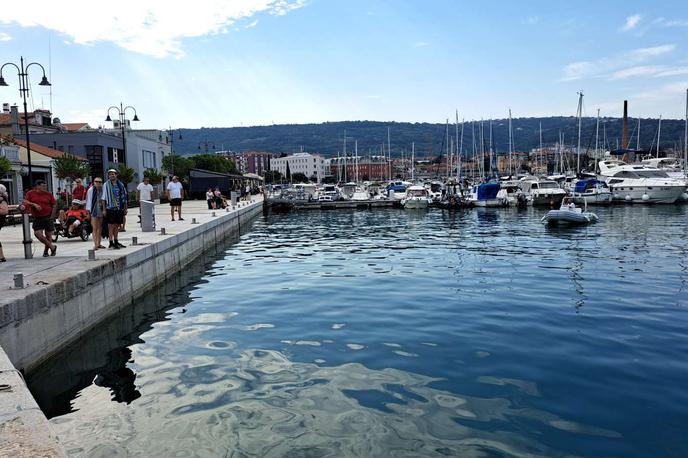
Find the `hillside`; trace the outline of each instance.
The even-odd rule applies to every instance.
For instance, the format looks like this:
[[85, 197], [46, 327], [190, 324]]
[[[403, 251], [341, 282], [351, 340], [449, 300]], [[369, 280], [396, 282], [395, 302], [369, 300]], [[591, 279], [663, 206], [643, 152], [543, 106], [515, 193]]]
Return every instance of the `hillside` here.
[[[176, 140], [174, 146], [178, 154], [193, 154], [205, 151], [207, 141], [209, 151], [225, 149], [238, 152], [253, 151], [264, 151], [276, 153], [293, 153], [301, 150], [335, 156], [343, 147], [344, 131], [347, 136], [347, 151], [353, 151], [354, 139], [358, 141], [359, 154], [380, 154], [383, 142], [387, 150], [387, 128], [390, 128], [392, 155], [399, 155], [402, 150], [410, 152], [411, 142], [415, 142], [417, 155], [435, 155], [446, 149], [444, 124], [361, 121], [345, 121], [316, 124], [305, 124], [220, 128], [181, 129], [183, 140]], [[514, 145], [515, 151], [526, 151], [539, 146], [539, 126], [542, 125], [543, 145], [548, 146], [557, 142], [561, 131], [566, 145], [574, 146], [577, 140], [577, 118], [571, 117], [513, 118]], [[684, 120], [663, 120], [661, 128], [661, 149], [682, 148]], [[603, 118], [600, 122], [600, 144], [606, 129], [607, 147], [615, 149], [621, 137], [622, 123], [620, 118]], [[640, 119], [640, 147], [646, 150], [656, 143], [658, 121], [654, 119]], [[498, 153], [508, 152], [508, 119], [493, 120], [493, 142]], [[584, 117], [582, 127], [582, 149], [594, 149], [596, 119]], [[467, 122], [464, 127], [464, 152], [472, 151], [474, 129], [476, 144], [480, 142], [479, 121], [474, 124]], [[636, 148], [637, 119], [630, 119], [629, 124], [630, 148]], [[483, 122], [485, 147], [489, 141], [489, 119]], [[454, 124], [449, 125], [449, 135], [455, 138], [456, 132]]]

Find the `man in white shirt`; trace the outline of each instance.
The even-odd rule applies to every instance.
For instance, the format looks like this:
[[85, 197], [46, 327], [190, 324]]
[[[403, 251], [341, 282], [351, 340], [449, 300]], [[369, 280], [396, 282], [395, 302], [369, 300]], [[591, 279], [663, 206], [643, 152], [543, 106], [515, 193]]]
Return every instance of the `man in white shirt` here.
[[178, 219], [183, 222], [181, 211], [182, 201], [184, 194], [184, 190], [182, 184], [179, 180], [177, 176], [173, 176], [172, 180], [167, 186], [167, 197], [170, 202], [171, 207], [171, 211], [172, 221], [176, 220], [174, 214], [176, 208], [178, 214]]
[[141, 201], [145, 200], [146, 201], [152, 201], [153, 199], [152, 195], [154, 190], [153, 186], [150, 183], [150, 179], [145, 176], [143, 182], [138, 185], [137, 188], [138, 200]]

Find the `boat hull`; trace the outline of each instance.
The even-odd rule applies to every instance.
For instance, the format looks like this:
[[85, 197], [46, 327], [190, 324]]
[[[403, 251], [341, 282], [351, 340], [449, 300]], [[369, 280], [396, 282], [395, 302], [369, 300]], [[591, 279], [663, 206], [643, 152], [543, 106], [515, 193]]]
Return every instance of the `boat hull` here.
[[427, 199], [407, 199], [403, 201], [403, 205], [405, 209], [421, 209], [428, 208], [429, 206], [429, 200]]
[[584, 205], [608, 205], [612, 203], [612, 192], [602, 193], [575, 193], [575, 191], [572, 195], [575, 204]]
[[621, 202], [651, 204], [672, 204], [682, 197], [682, 195], [685, 191], [685, 187], [681, 186], [635, 186], [631, 187], [627, 186], [613, 186], [612, 184], [611, 189], [614, 201]]
[[561, 224], [572, 225], [589, 224], [597, 221], [598, 217], [594, 213], [586, 212], [578, 212], [566, 210], [551, 210], [540, 220], [547, 225], [556, 225]]
[[535, 206], [542, 206], [558, 208], [560, 206], [563, 199], [566, 195], [565, 193], [558, 193], [556, 194], [535, 194], [531, 195], [532, 205]]

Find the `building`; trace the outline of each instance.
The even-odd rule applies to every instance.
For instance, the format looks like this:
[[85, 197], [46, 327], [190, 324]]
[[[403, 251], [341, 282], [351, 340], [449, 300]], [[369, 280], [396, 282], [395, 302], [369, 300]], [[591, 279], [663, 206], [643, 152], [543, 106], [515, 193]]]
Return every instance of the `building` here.
[[292, 155], [283, 157], [272, 158], [270, 162], [270, 169], [277, 171], [283, 176], [287, 177], [287, 164], [289, 167], [289, 171], [291, 175], [298, 173], [303, 173], [307, 178], [315, 177], [319, 184], [323, 178], [330, 175], [330, 161], [317, 154], [305, 153], [297, 153]]
[[266, 152], [247, 152], [243, 153], [240, 153], [233, 156], [238, 169], [243, 175], [248, 173], [263, 176], [264, 176], [267, 171], [271, 170], [271, 161], [274, 157], [274, 154]]
[[334, 158], [330, 159], [330, 170], [331, 174], [339, 182], [355, 181], [357, 176], [360, 181], [379, 181], [388, 179], [392, 170], [389, 160], [383, 156], [367, 156], [365, 157], [359, 157], [357, 161], [354, 157], [342, 158]]
[[[2, 112], [0, 115], [0, 136], [14, 136], [25, 135], [26, 130], [25, 117], [23, 112], [19, 113], [16, 105], [11, 106], [4, 102]], [[29, 134], [40, 133], [60, 132], [61, 128], [53, 123], [50, 111], [42, 109], [38, 109], [33, 112], [29, 112], [29, 120]]]

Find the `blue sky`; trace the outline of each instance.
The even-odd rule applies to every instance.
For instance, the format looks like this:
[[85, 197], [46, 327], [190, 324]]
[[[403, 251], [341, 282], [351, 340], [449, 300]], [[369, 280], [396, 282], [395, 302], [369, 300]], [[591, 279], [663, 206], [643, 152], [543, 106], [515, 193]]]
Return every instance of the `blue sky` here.
[[[37, 0], [28, 8], [20, 2], [4, 5], [0, 11], [0, 56], [3, 62], [18, 62], [20, 55], [50, 66], [53, 112], [65, 122], [102, 123], [108, 106], [122, 102], [136, 107], [143, 128], [228, 126], [356, 120], [442, 122], [458, 108], [460, 118], [471, 119], [506, 117], [510, 107], [514, 116], [575, 115], [578, 89], [585, 92], [585, 115], [620, 116], [623, 99], [628, 99], [630, 116], [677, 118], [685, 116], [685, 91], [688, 87], [688, 2], [595, 1], [469, 2], [445, 0], [410, 1], [308, 0], [199, 0], [188, 2], [122, 0], [116, 3], [80, 0], [65, 2]], [[0, 88], [1, 102], [19, 102], [16, 76], [7, 66], [3, 74], [12, 88]], [[33, 85], [34, 107], [50, 106], [49, 91]], [[36, 84], [40, 77], [39, 71], [31, 76]]]

